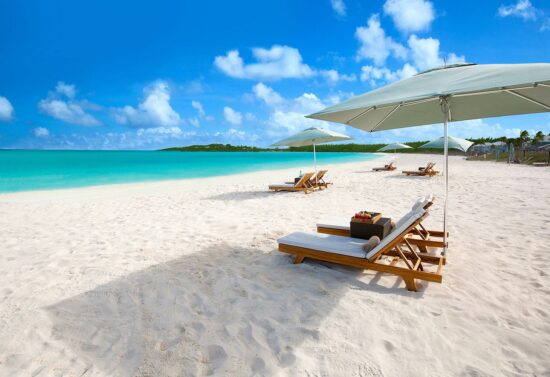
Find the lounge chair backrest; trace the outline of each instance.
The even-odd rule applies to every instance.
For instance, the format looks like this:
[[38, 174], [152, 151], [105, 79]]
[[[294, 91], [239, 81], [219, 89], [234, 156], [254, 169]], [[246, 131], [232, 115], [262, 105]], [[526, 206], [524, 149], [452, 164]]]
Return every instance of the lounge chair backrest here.
[[424, 197], [419, 198], [414, 204], [411, 208], [412, 209], [408, 212], [397, 221], [395, 227], [397, 229], [407, 221], [411, 215], [418, 211], [427, 209], [428, 205], [428, 204], [432, 203], [433, 199], [433, 195], [429, 194]]
[[408, 212], [398, 220], [395, 224], [395, 229], [399, 228], [402, 225], [409, 219], [411, 215], [415, 213], [417, 209], [415, 210], [411, 210]]
[[432, 170], [435, 165], [435, 163], [431, 162], [429, 163], [428, 163], [425, 169], [426, 172], [428, 172]]
[[315, 173], [304, 173], [302, 177], [300, 179], [294, 186], [297, 188], [299, 188], [305, 186], [306, 182], [308, 182], [314, 174]]
[[425, 198], [426, 197], [422, 197], [418, 199], [411, 208], [411, 211], [414, 211], [418, 209], [423, 207], [424, 206]]
[[429, 203], [431, 205], [432, 201], [433, 203], [434, 198], [433, 194], [429, 194], [424, 197], [419, 198], [412, 207], [412, 209], [413, 211], [418, 209], [421, 208], [427, 209]]
[[323, 179], [324, 175], [326, 174], [327, 170], [320, 170], [317, 175], [316, 179], [319, 180]]
[[403, 236], [413, 224], [426, 213], [422, 210], [417, 210], [410, 215], [404, 222], [381, 241], [379, 245], [365, 255], [365, 258], [371, 260], [371, 261], [378, 256], [381, 251], [397, 238]]
[[387, 168], [392, 168], [394, 164], [393, 160], [392, 162], [390, 162], [387, 166]]

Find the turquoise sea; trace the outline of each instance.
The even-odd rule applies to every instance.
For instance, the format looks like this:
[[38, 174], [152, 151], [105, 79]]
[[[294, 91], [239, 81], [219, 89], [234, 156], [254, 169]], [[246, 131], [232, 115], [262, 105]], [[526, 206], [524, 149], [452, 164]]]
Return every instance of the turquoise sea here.
[[[0, 192], [10, 192], [31, 190], [65, 188], [120, 183], [159, 180], [193, 178], [226, 175], [260, 170], [296, 167], [297, 171], [313, 170], [313, 155], [308, 152], [170, 152], [148, 151], [45, 151], [23, 150], [0, 150]], [[329, 163], [364, 161], [378, 157], [374, 154], [362, 153], [317, 153], [318, 168]]]

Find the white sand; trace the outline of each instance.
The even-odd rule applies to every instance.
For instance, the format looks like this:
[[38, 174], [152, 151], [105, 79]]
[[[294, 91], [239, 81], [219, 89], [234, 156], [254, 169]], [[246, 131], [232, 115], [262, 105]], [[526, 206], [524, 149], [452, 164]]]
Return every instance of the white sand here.
[[[292, 177], [300, 169], [293, 169], [196, 180], [146, 183], [0, 195], [0, 376], [250, 376], [541, 376], [550, 374], [550, 169], [481, 162], [468, 162], [456, 157], [451, 159], [451, 199], [449, 205], [450, 250], [442, 284], [421, 283], [421, 292], [407, 292], [400, 278], [315, 262], [292, 266], [289, 256], [276, 251], [276, 238], [295, 230], [314, 231], [315, 220], [326, 214], [348, 216], [360, 209], [379, 210], [395, 218], [403, 214], [418, 196], [432, 192], [439, 197], [427, 222], [434, 228], [441, 228], [443, 178], [407, 178], [397, 173], [369, 173], [370, 167], [383, 164], [384, 160], [329, 166], [333, 188], [311, 194], [266, 192], [266, 186]], [[398, 157], [398, 168], [414, 168], [433, 158], [442, 169], [442, 157], [411, 155]]]

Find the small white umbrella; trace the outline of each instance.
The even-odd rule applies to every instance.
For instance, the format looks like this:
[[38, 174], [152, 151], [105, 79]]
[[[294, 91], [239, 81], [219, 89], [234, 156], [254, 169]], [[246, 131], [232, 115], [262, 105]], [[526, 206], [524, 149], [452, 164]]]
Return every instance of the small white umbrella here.
[[304, 130], [292, 136], [272, 144], [272, 146], [282, 146], [297, 147], [313, 145], [314, 159], [315, 173], [317, 173], [316, 156], [316, 145], [330, 142], [346, 140], [351, 140], [352, 138], [346, 135], [335, 132], [330, 130], [313, 127]]
[[[448, 148], [461, 150], [465, 153], [474, 143], [470, 141], [452, 136], [448, 136]], [[434, 140], [420, 146], [420, 148], [424, 148], [443, 149], [445, 148], [445, 140], [444, 136]]]
[[397, 149], [412, 149], [412, 147], [408, 145], [400, 143], [391, 143], [393, 144], [389, 144], [383, 147], [378, 150], [380, 152], [385, 151], [394, 150], [394, 154], [395, 153]]
[[[448, 122], [511, 115], [546, 112], [550, 111], [550, 63], [538, 63], [536, 64], [488, 64], [484, 65], [466, 64], [459, 64], [433, 69], [358, 96], [353, 97], [339, 104], [327, 108], [307, 117], [311, 118], [342, 123], [367, 131], [378, 131], [430, 124], [444, 123], [444, 136], [446, 141], [448, 134]], [[445, 196], [443, 226], [446, 245], [446, 226], [448, 183], [448, 147], [445, 141]]]

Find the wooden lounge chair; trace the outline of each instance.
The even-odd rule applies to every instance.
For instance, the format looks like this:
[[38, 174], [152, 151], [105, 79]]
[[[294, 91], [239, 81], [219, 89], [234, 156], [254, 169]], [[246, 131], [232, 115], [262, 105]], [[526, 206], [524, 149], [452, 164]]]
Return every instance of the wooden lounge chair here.
[[[313, 233], [296, 232], [283, 237], [278, 240], [278, 248], [280, 252], [284, 252], [295, 256], [293, 263], [297, 264], [308, 258], [392, 274], [402, 277], [409, 291], [417, 291], [416, 279], [441, 283], [442, 279], [441, 269], [445, 262], [445, 257], [422, 254], [418, 254], [406, 236], [429, 215], [420, 209], [397, 229], [381, 241], [377, 247], [367, 253], [362, 250], [362, 245], [367, 241], [360, 239], [332, 235]], [[435, 265], [435, 271], [428, 271], [425, 265]], [[381, 258], [385, 256], [392, 257], [389, 263], [385, 263]]]
[[402, 171], [402, 173], [407, 175], [408, 176], [412, 175], [415, 176], [434, 176], [439, 174], [439, 171], [432, 170], [435, 165], [435, 163], [431, 162], [426, 165], [426, 167], [419, 167], [417, 171]]
[[376, 171], [392, 171], [396, 169], [395, 163], [394, 162], [390, 162], [390, 163], [386, 165], [383, 167], [374, 168], [371, 170]]
[[293, 184], [288, 183], [276, 185], [270, 185], [268, 190], [279, 191], [289, 191], [293, 192], [298, 191], [302, 191], [306, 194], [316, 189], [310, 185], [310, 180], [314, 173], [305, 173], [300, 179], [297, 183]]
[[312, 177], [310, 180], [311, 183], [316, 186], [322, 189], [323, 188], [328, 188], [328, 185], [332, 184], [332, 182], [325, 182], [324, 177], [328, 171], [329, 170], [319, 170], [316, 177]]
[[[427, 247], [443, 248], [445, 245], [443, 241], [443, 231], [427, 230], [420, 222], [407, 236], [410, 243], [419, 247], [422, 252], [428, 252]], [[350, 218], [340, 218], [332, 217], [320, 220], [316, 225], [318, 233], [337, 235], [346, 237], [350, 237]], [[426, 210], [433, 205], [434, 198], [431, 194], [417, 200], [409, 212], [396, 222], [396, 229], [409, 217], [417, 210], [421, 208]]]

